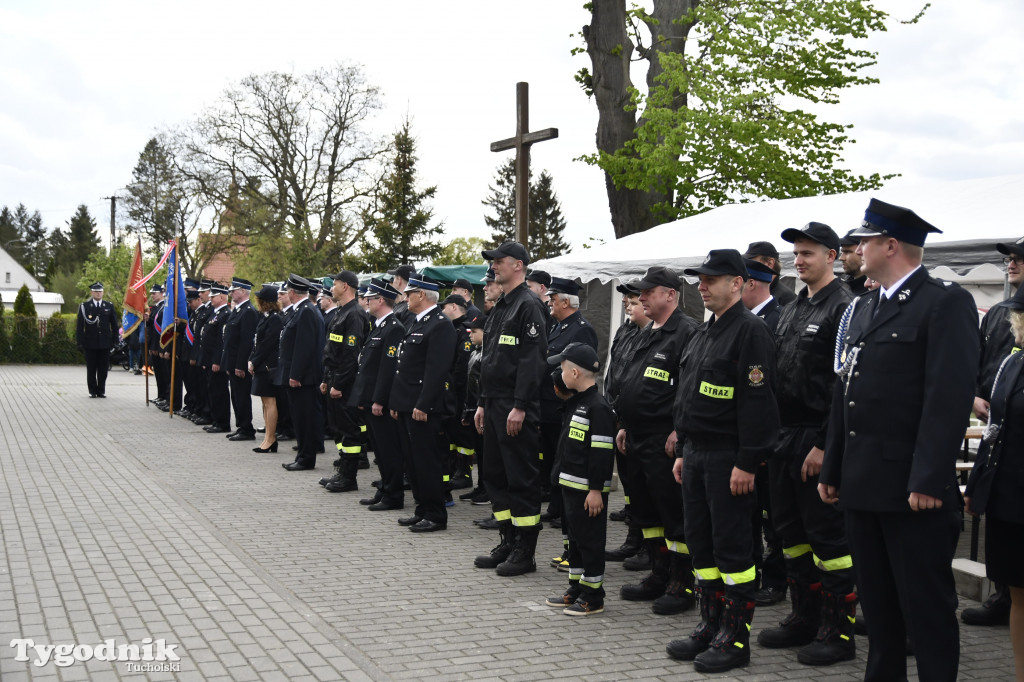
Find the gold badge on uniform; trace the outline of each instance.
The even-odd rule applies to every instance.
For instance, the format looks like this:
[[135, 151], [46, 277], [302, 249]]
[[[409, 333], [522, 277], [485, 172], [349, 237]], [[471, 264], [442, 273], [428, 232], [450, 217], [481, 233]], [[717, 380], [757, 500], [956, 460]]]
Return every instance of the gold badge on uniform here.
[[394, 357], [396, 354], [397, 350], [395, 346], [390, 346], [387, 351], [388, 358], [389, 357]]
[[764, 374], [760, 367], [761, 366], [751, 366], [748, 375], [749, 386], [757, 386], [761, 385], [764, 379]]
[[348, 346], [352, 346], [356, 345], [356, 336], [354, 335], [349, 335], [348, 338]]

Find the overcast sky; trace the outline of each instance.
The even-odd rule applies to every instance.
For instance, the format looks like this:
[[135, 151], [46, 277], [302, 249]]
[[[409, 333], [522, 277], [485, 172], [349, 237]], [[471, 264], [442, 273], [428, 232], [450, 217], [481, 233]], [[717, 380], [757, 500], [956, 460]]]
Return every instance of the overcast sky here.
[[[551, 171], [574, 246], [591, 237], [613, 240], [601, 172], [572, 159], [593, 150], [597, 111], [572, 78], [590, 59], [569, 54], [588, 15], [581, 0], [520, 0], [516, 2], [356, 2], [179, 0], [175, 2], [0, 0], [0, 204], [40, 210], [48, 227], [63, 225], [83, 202], [105, 229], [110, 205], [102, 199], [126, 186], [145, 143], [157, 130], [189, 120], [228, 86], [251, 73], [275, 70], [301, 72], [340, 61], [363, 64], [369, 80], [382, 88], [386, 104], [375, 125], [379, 132], [391, 134], [408, 111], [418, 140], [422, 182], [439, 186], [434, 213], [445, 221], [450, 236], [488, 236], [481, 204], [498, 163], [511, 153], [491, 154], [488, 143], [515, 134], [515, 82], [530, 82], [531, 128], [558, 127], [560, 138], [533, 146], [533, 169]], [[936, 1], [918, 26], [897, 25], [868, 44], [880, 54], [873, 73], [882, 83], [843, 93], [843, 103], [824, 110], [830, 119], [855, 124], [848, 161], [856, 172], [891, 172], [914, 178], [971, 178], [1024, 172], [1024, 69], [1020, 55], [1024, 2], [1017, 0]], [[881, 0], [878, 4], [900, 18], [911, 17], [921, 5], [907, 0]]]

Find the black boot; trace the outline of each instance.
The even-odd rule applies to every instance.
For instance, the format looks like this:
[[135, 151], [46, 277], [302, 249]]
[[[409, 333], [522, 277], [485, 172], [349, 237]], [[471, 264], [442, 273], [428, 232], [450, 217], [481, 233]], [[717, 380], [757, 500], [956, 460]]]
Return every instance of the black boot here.
[[659, 615], [673, 615], [687, 611], [694, 606], [694, 577], [692, 569], [692, 563], [689, 555], [676, 552], [668, 552], [671, 556], [670, 563], [669, 579], [664, 594], [657, 598], [652, 605], [652, 612]]
[[327, 491], [332, 492], [346, 492], [358, 490], [357, 479], [357, 475], [359, 458], [357, 454], [345, 454], [339, 467], [337, 480], [329, 482], [324, 486]]
[[496, 573], [501, 576], [515, 576], [536, 571], [535, 551], [541, 525], [518, 528], [518, 536], [512, 550], [507, 559], [496, 567]]
[[476, 557], [474, 565], [478, 568], [494, 569], [508, 558], [512, 550], [514, 537], [514, 530], [511, 521], [503, 521], [498, 523], [498, 528], [500, 536], [499, 544], [491, 550], [489, 554]]
[[651, 560], [648, 543], [641, 541], [640, 549], [632, 556], [627, 558], [623, 561], [623, 568], [632, 571], [645, 571], [650, 570], [650, 562]]
[[1010, 599], [1008, 588], [1004, 585], [998, 585], [996, 590], [981, 606], [964, 609], [961, 614], [961, 620], [966, 624], [982, 626], [1007, 625], [1009, 621]]
[[741, 601], [723, 597], [719, 631], [708, 648], [694, 659], [694, 667], [696, 671], [706, 673], [717, 673], [748, 665], [750, 658], [750, 626], [755, 606], [755, 601]]
[[669, 656], [674, 659], [688, 661], [692, 660], [699, 654], [707, 649], [718, 632], [720, 621], [721, 603], [724, 593], [713, 588], [698, 586], [694, 589], [696, 598], [700, 606], [700, 621], [694, 630], [685, 639], [673, 640], [667, 645], [666, 649]]
[[619, 522], [626, 522], [628, 525], [630, 518], [630, 508], [628, 503], [621, 510], [609, 513], [608, 518], [610, 521]]
[[856, 609], [857, 597], [856, 593], [838, 594], [822, 591], [823, 614], [821, 626], [813, 642], [802, 648], [798, 653], [798, 662], [814, 666], [826, 666], [842, 661], [854, 660], [856, 653], [854, 626], [856, 621]]
[[638, 527], [630, 526], [624, 543], [617, 549], [605, 551], [605, 557], [607, 561], [622, 561], [637, 554], [643, 543], [642, 530]]
[[632, 601], [643, 601], [654, 600], [663, 595], [667, 586], [671, 559], [663, 538], [645, 539], [645, 545], [651, 558], [650, 562], [651, 573], [638, 584], [631, 584], [623, 585], [620, 590], [621, 599]]
[[821, 624], [821, 583], [812, 584], [799, 583], [792, 579], [787, 579], [792, 603], [792, 611], [777, 627], [762, 630], [757, 639], [758, 644], [767, 648], [783, 648], [807, 645], [813, 641]]

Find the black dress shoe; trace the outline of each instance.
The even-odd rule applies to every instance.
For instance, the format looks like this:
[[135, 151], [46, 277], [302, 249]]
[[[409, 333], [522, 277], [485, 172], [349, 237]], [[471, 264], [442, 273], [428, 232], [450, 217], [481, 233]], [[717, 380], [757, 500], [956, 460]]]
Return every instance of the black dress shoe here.
[[248, 441], [255, 440], [255, 434], [237, 433], [227, 438], [230, 441]]
[[474, 521], [475, 525], [482, 529], [488, 529], [492, 530], [500, 528], [496, 519], [492, 516], [486, 519]]
[[[167, 413], [168, 413], [170, 408], [166, 405], [160, 405], [156, 407], [162, 412]], [[99, 395], [98, 395], [95, 397], [104, 397]]]
[[278, 449], [278, 445], [277, 440], [267, 448], [256, 447], [251, 450], [256, 453], [277, 453]]
[[281, 464], [286, 471], [296, 471], [311, 470], [315, 467], [312, 465], [301, 464], [295, 461]]
[[240, 430], [236, 429], [236, 430], [230, 432], [226, 434], [226, 437], [229, 438], [238, 434], [241, 433]]
[[214, 434], [218, 434], [225, 433], [229, 430], [224, 427], [215, 425], [212, 425], [204, 428], [207, 433]]
[[423, 520], [423, 517], [416, 515], [411, 516], [399, 518], [398, 520], [398, 524], [404, 526], [412, 526], [418, 523]]
[[106, 398], [105, 393], [100, 393], [95, 396], [98, 398]]
[[377, 511], [400, 510], [404, 508], [404, 504], [381, 501], [376, 503], [372, 504], [367, 507], [370, 511]]
[[366, 506], [370, 505], [374, 505], [380, 502], [383, 498], [383, 494], [378, 490], [373, 497], [360, 499], [359, 502], [362, 505]]
[[200, 417], [196, 419], [195, 418], [194, 423], [198, 426], [208, 426], [212, 425], [212, 421], [206, 417]]
[[447, 528], [447, 524], [432, 521], [424, 518], [415, 524], [409, 527], [409, 531], [419, 533], [432, 532], [445, 530]]

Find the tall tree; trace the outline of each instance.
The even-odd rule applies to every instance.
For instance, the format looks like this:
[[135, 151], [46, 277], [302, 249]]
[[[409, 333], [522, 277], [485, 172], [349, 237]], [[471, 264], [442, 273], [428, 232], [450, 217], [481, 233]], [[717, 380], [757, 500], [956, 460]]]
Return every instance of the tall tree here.
[[[587, 4], [592, 20], [582, 31], [591, 65], [576, 77], [598, 107], [597, 152], [585, 158], [605, 170], [610, 211], [617, 237], [639, 232], [665, 221], [695, 214], [725, 203], [769, 197], [781, 198], [877, 188], [888, 176], [860, 176], [842, 167], [842, 151], [850, 141], [847, 125], [824, 121], [800, 107], [838, 102], [840, 90], [876, 81], [862, 72], [875, 62], [877, 53], [852, 46], [852, 41], [886, 29], [888, 15], [869, 0], [653, 0], [651, 12], [636, 7], [627, 11], [624, 0], [595, 0]], [[634, 57], [647, 62], [646, 90], [642, 93], [630, 80], [630, 65]]]
[[70, 262], [61, 264], [61, 267], [69, 271], [74, 271], [92, 255], [100, 251], [101, 240], [96, 232], [97, 223], [90, 213], [87, 206], [83, 204], [78, 207], [74, 215], [68, 222], [68, 248], [71, 256]]
[[[528, 249], [533, 260], [554, 257], [563, 254], [569, 246], [563, 237], [566, 223], [562, 215], [560, 203], [553, 189], [553, 179], [545, 169], [536, 182], [530, 177], [529, 206], [530, 215]], [[496, 245], [504, 241], [516, 240], [515, 215], [515, 172], [514, 159], [509, 159], [496, 169], [494, 182], [489, 188], [489, 196], [480, 202], [490, 208], [493, 214], [485, 214], [484, 221], [492, 230], [492, 242]]]
[[46, 230], [43, 225], [42, 216], [38, 210], [30, 213], [24, 204], [19, 204], [16, 209], [14, 215], [15, 226], [21, 240], [21, 252], [22, 256], [19, 261], [32, 276], [40, 279], [44, 277], [48, 259], [46, 236]]
[[365, 231], [360, 243], [360, 258], [363, 270], [380, 271], [396, 264], [430, 260], [442, 252], [443, 246], [437, 239], [443, 232], [443, 223], [432, 224], [433, 210], [428, 203], [436, 194], [436, 186], [417, 190], [416, 143], [411, 131], [411, 124], [408, 117], [393, 138], [391, 158], [387, 173], [375, 195], [373, 207], [364, 213], [363, 220]]

